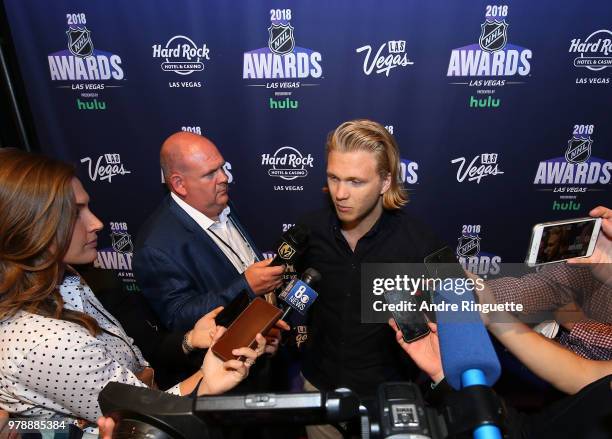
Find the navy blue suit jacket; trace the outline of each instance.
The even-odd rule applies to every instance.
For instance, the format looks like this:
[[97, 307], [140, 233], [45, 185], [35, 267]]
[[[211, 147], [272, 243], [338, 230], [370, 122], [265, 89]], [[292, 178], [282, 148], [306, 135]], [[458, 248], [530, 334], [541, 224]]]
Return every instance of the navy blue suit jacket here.
[[[164, 325], [169, 329], [187, 331], [206, 313], [221, 305], [226, 306], [241, 290], [246, 290], [251, 297], [255, 296], [248, 284], [244, 275], [239, 273], [222, 251], [201, 227], [168, 195], [157, 209], [148, 219], [138, 234], [133, 262], [133, 267], [137, 281], [144, 294]], [[233, 213], [229, 215], [257, 255], [261, 257], [249, 235]]]

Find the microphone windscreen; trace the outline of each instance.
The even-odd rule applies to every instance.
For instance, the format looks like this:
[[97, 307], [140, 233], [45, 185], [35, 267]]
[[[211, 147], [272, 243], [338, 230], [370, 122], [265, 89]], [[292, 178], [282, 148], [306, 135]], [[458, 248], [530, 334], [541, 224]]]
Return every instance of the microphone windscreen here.
[[306, 248], [309, 240], [310, 231], [307, 227], [297, 224], [282, 234], [276, 252], [277, 254], [271, 262], [270, 266], [294, 264], [296, 260], [303, 252]]
[[294, 245], [298, 247], [303, 247], [308, 243], [309, 239], [310, 232], [308, 228], [300, 224], [296, 224], [287, 231], [288, 240], [291, 240]]
[[[462, 388], [461, 376], [464, 372], [471, 369], [479, 369], [484, 373], [487, 385], [492, 386], [498, 379], [501, 373], [501, 367], [489, 335], [483, 323], [478, 311], [472, 311], [470, 306], [475, 304], [474, 296], [471, 290], [467, 288], [460, 288], [466, 292], [460, 294], [442, 289], [435, 292], [435, 303], [437, 307], [446, 306], [446, 311], [436, 310], [436, 316], [443, 370], [447, 380], [452, 387], [458, 390]], [[456, 304], [459, 310], [455, 311], [450, 310], [450, 304]]]
[[307, 268], [304, 272], [301, 277], [301, 280], [308, 284], [308, 285], [312, 286], [319, 282], [322, 278], [322, 276], [316, 269], [312, 268]]

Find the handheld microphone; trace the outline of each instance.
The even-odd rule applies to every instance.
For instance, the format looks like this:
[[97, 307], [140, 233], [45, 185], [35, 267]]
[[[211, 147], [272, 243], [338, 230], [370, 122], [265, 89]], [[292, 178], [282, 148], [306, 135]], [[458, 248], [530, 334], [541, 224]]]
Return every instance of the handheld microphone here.
[[308, 268], [304, 272], [299, 280], [297, 279], [292, 280], [278, 296], [287, 306], [281, 318], [284, 321], [291, 311], [293, 309], [303, 315], [305, 315], [307, 311], [314, 301], [317, 299], [318, 295], [310, 286], [320, 281], [322, 277], [318, 271], [312, 268]]
[[232, 350], [244, 346], [254, 347], [256, 334], [260, 333], [265, 336], [271, 327], [280, 319], [285, 319], [293, 308], [303, 316], [319, 295], [309, 286], [321, 279], [321, 275], [314, 269], [309, 268], [302, 274], [302, 279], [292, 281], [279, 296], [287, 306], [284, 311], [260, 298], [254, 299], [231, 324], [215, 345], [211, 348], [215, 354], [226, 361], [233, 358]]
[[[288, 265], [292, 265], [295, 261], [303, 252], [307, 246], [309, 238], [309, 230], [304, 226], [296, 225], [284, 232], [279, 243], [276, 254], [269, 266]], [[216, 319], [217, 324], [227, 327], [246, 309], [250, 302], [250, 298], [246, 290], [242, 290], [221, 312]], [[287, 282], [287, 278], [296, 275], [293, 273], [283, 273], [283, 285]], [[279, 291], [283, 288], [282, 286], [275, 291], [275, 293]]]
[[[435, 305], [448, 308], [454, 304], [458, 307], [458, 311], [437, 311], [436, 316], [443, 368], [445, 376], [450, 385], [457, 390], [472, 386], [492, 386], [497, 380], [501, 373], [501, 367], [490, 338], [478, 312], [466, 310], [475, 300], [472, 292], [469, 288], [465, 288], [466, 292], [459, 296], [455, 291], [435, 290]], [[498, 427], [491, 423], [491, 419], [487, 419], [473, 431], [473, 437], [477, 439], [501, 438], [501, 433]]]
[[464, 372], [473, 369], [479, 369], [484, 373], [486, 384], [492, 386], [500, 376], [501, 367], [488, 333], [477, 311], [468, 311], [464, 309], [475, 302], [473, 293], [466, 288], [466, 292], [460, 296], [453, 291], [436, 290], [435, 295], [436, 306], [449, 308], [453, 305], [457, 306], [458, 311], [437, 311], [436, 315], [444, 373], [450, 385], [458, 390], [462, 387], [462, 376]]
[[293, 226], [281, 235], [280, 243], [277, 248], [276, 255], [269, 266], [288, 265], [293, 264], [306, 248], [309, 240], [309, 235], [310, 233], [307, 227], [298, 224]]

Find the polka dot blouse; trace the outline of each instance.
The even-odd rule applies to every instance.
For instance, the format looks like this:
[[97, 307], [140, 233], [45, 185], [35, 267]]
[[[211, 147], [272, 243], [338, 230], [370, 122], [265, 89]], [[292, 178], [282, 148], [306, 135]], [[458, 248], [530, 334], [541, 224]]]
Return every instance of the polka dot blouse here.
[[[118, 382], [141, 386], [145, 385], [134, 375], [148, 365], [141, 353], [124, 331], [119, 323], [100, 303], [86, 284], [78, 276], [67, 276], [59, 289], [65, 303], [65, 308], [85, 312], [96, 319], [103, 331], [96, 337], [91, 336], [85, 328], [75, 323], [41, 316], [21, 311], [14, 316], [0, 322], [0, 407], [19, 416], [29, 416], [49, 419], [53, 417], [80, 418], [94, 423], [101, 413], [97, 400], [99, 393], [108, 382]], [[167, 391], [179, 395], [178, 384]]]

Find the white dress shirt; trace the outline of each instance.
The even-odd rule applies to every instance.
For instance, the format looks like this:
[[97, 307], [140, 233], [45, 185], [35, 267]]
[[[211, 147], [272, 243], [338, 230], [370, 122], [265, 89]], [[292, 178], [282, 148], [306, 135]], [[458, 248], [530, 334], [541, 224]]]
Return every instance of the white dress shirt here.
[[233, 222], [229, 217], [230, 213], [230, 207], [228, 206], [220, 213], [218, 221], [214, 221], [181, 199], [175, 194], [171, 192], [171, 197], [178, 205], [182, 209], [202, 228], [215, 243], [236, 269], [239, 273], [243, 273], [249, 265], [253, 264], [258, 258], [246, 239], [241, 233]]
[[[108, 382], [119, 382], [142, 387], [146, 386], [134, 375], [148, 364], [116, 319], [103, 307], [86, 284], [77, 276], [68, 276], [59, 288], [66, 308], [84, 312], [95, 318], [102, 330], [97, 337], [92, 336], [87, 329], [75, 323], [20, 311], [13, 316], [0, 322], [0, 407], [19, 416], [47, 419], [57, 418], [84, 419], [95, 424], [97, 418], [102, 415], [97, 400], [100, 392]], [[167, 391], [179, 395], [178, 384]]]

